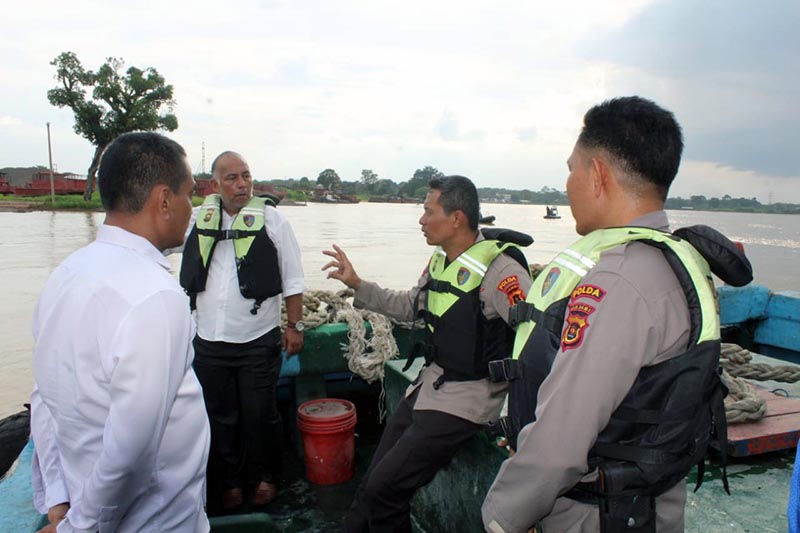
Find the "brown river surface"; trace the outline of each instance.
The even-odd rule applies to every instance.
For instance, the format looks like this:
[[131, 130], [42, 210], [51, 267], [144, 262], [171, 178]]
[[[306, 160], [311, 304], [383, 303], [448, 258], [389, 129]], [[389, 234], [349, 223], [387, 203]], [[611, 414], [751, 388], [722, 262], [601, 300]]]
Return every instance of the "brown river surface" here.
[[[20, 410], [28, 398], [33, 382], [31, 367], [32, 346], [31, 317], [39, 292], [52, 269], [71, 252], [91, 242], [104, 217], [103, 213], [37, 211], [33, 212], [0, 212], [0, 336], [0, 418]], [[345, 249], [361, 277], [391, 288], [404, 289], [414, 284], [429, 258], [432, 249], [426, 245], [417, 222], [422, 212], [422, 205], [362, 203], [357, 205], [316, 204], [280, 207], [292, 224], [301, 247], [307, 284], [311, 289], [338, 290], [343, 285], [327, 278], [320, 268], [327, 260], [320, 252], [335, 243]], [[776, 291], [800, 289], [800, 215], [779, 215], [686, 211], [669, 211], [672, 228], [700, 223], [711, 225], [735, 240], [742, 241], [754, 267], [756, 281]], [[558, 207], [562, 218], [558, 220], [544, 220], [545, 207], [537, 205], [483, 204], [483, 214], [496, 216], [496, 226], [516, 229], [533, 235], [535, 243], [525, 251], [530, 263], [545, 263], [577, 238], [569, 207]], [[177, 271], [180, 255], [173, 255], [170, 260]]]

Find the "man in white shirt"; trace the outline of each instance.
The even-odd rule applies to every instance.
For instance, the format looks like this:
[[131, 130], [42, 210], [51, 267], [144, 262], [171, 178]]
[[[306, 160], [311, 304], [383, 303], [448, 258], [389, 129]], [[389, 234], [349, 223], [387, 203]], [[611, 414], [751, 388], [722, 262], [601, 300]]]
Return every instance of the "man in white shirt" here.
[[[228, 151], [219, 155], [212, 164], [212, 174], [219, 193], [210, 195], [196, 211], [183, 251], [180, 280], [190, 297], [197, 325], [195, 369], [202, 385], [212, 432], [212, 445], [209, 460], [209, 512], [235, 510], [246, 502], [255, 507], [266, 505], [277, 496], [277, 484], [281, 477], [282, 425], [277, 406], [276, 389], [281, 363], [281, 347], [290, 356], [299, 352], [303, 345], [302, 294], [305, 287], [299, 247], [289, 223], [281, 212], [262, 198], [254, 198], [251, 171], [241, 154]], [[286, 300], [288, 327], [281, 333], [281, 295]]]
[[[106, 217], [93, 243], [73, 253], [52, 272], [40, 297], [33, 317], [35, 388], [32, 397], [32, 431], [36, 450], [33, 471], [35, 507], [55, 519], [46, 529], [62, 532], [209, 532], [209, 525], [204, 509], [205, 473], [210, 434], [200, 386], [192, 368], [194, 325], [187, 307], [189, 301], [170, 272], [162, 251], [181, 243], [191, 215], [194, 181], [182, 146], [156, 133], [132, 133], [117, 137], [104, 152], [97, 175]], [[68, 507], [62, 520], [57, 515]]]

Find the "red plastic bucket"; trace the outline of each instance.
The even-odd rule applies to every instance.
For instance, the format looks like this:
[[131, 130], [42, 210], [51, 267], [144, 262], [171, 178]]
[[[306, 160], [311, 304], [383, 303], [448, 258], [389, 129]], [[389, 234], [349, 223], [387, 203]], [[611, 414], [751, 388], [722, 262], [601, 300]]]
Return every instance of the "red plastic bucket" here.
[[297, 426], [302, 434], [306, 474], [309, 481], [316, 484], [327, 485], [345, 482], [354, 476], [354, 428], [356, 424], [356, 408], [351, 402], [340, 399], [327, 398], [308, 401], [299, 406], [297, 412]]

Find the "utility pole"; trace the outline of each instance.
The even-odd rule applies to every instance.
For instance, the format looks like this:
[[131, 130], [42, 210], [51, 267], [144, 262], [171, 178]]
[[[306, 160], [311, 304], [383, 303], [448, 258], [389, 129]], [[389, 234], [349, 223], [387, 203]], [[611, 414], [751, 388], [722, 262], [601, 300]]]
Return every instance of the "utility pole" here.
[[205, 168], [205, 145], [204, 140], [201, 144], [202, 152], [201, 162], [202, 174], [204, 175], [206, 171]]
[[46, 122], [47, 128], [48, 147], [49, 161], [49, 174], [50, 178], [51, 198], [51, 203], [53, 204], [55, 203], [54, 196], [54, 178], [52, 156], [51, 144], [50, 129], [50, 122]]

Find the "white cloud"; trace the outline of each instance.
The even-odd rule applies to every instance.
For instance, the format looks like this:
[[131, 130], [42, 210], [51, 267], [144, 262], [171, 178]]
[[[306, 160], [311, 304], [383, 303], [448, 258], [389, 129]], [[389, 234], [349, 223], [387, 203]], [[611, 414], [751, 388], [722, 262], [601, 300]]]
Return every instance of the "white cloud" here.
[[[56, 84], [49, 61], [64, 50], [74, 50], [87, 68], [97, 68], [107, 56], [123, 57], [129, 65], [155, 67], [175, 89], [180, 128], [171, 135], [185, 146], [195, 171], [202, 170], [201, 146], [205, 145], [206, 166], [219, 151], [233, 148], [245, 154], [258, 177], [315, 176], [324, 168], [334, 167], [344, 179], [357, 179], [364, 167], [396, 180], [408, 179], [416, 169], [429, 164], [476, 178], [479, 184], [539, 190], [543, 186], [564, 188], [565, 164], [585, 112], [591, 105], [615, 95], [641, 93], [674, 110], [686, 130], [687, 158], [710, 162], [702, 169], [718, 180], [698, 177], [698, 183], [735, 185], [761, 198], [767, 180], [759, 173], [711, 169], [735, 166], [724, 158], [734, 150], [742, 161], [780, 159], [783, 153], [713, 144], [760, 121], [776, 119], [763, 83], [744, 87], [720, 82], [713, 65], [706, 65], [709, 76], [687, 76], [609, 55], [593, 57], [586, 45], [588, 36], [614, 34], [644, 38], [631, 26], [651, 12], [670, 8], [668, 3], [639, 0], [600, 3], [591, 1], [486, 3], [472, 0], [431, 2], [412, 0], [307, 2], [240, 0], [224, 5], [209, 0], [136, 3], [94, 0], [71, 5], [53, 1], [17, 5], [6, 21], [8, 46], [0, 50], [0, 99], [7, 107], [0, 115], [20, 120], [13, 125], [0, 118], [0, 166], [41, 164], [44, 122], [52, 122], [54, 158], [62, 169], [84, 172], [94, 149], [72, 131], [72, 112], [50, 107], [45, 93]], [[792, 184], [793, 172], [786, 178], [769, 178], [775, 193]], [[798, 119], [798, 109], [780, 107], [787, 119]], [[678, 42], [682, 27], [667, 28]], [[743, 97], [760, 105], [742, 105]], [[683, 170], [696, 166], [689, 160]]]
[[0, 127], [4, 127], [17, 126], [22, 124], [22, 121], [18, 118], [10, 116], [4, 115], [0, 115]]

